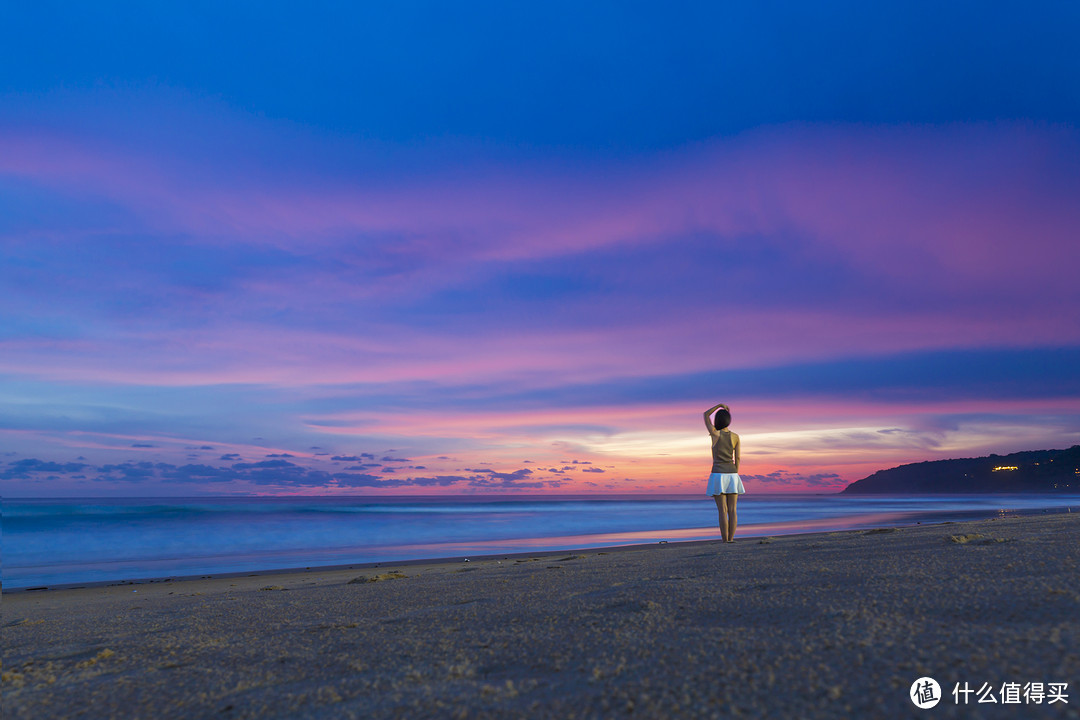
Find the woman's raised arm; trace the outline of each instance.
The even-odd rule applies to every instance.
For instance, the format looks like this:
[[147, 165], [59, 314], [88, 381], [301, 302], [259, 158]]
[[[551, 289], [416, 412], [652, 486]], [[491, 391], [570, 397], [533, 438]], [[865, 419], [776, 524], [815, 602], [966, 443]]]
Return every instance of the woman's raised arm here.
[[714, 434], [718, 432], [712, 422], [711, 416], [717, 409], [722, 408], [731, 412], [727, 405], [719, 402], [718, 404], [709, 409], [704, 412], [704, 422], [710, 434]]

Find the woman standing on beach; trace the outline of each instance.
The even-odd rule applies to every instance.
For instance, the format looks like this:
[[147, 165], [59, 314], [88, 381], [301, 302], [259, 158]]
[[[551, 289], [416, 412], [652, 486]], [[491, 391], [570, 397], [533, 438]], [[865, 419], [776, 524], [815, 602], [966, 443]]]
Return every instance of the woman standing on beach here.
[[[739, 475], [740, 447], [739, 436], [727, 428], [731, 422], [730, 408], [721, 402], [704, 412], [704, 421], [711, 437], [713, 464], [707, 485], [706, 494], [712, 496], [717, 505], [721, 535], [724, 542], [734, 542], [734, 535], [737, 525], [736, 507], [738, 495], [746, 492]], [[715, 419], [710, 417], [715, 411]]]

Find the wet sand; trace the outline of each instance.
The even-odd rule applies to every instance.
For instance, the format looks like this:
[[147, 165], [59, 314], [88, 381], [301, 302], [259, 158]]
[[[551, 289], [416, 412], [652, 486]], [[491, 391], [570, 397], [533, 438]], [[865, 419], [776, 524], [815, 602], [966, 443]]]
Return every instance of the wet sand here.
[[[686, 543], [617, 550], [547, 553], [502, 560], [424, 564], [12, 593], [3, 596], [3, 709], [5, 718], [338, 718], [879, 717], [1080, 717], [1080, 513], [739, 540], [736, 544]], [[955, 704], [951, 692], [956, 682], [980, 686], [1031, 682], [1068, 683], [1068, 703], [1015, 705]], [[945, 697], [936, 708], [920, 711], [908, 698], [911, 683], [925, 674], [938, 680]]]

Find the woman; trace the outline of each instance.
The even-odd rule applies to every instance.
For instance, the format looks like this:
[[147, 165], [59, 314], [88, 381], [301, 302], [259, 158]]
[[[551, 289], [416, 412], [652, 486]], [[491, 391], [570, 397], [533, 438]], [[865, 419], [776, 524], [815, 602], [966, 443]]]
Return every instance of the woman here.
[[[734, 535], [737, 525], [736, 507], [738, 495], [746, 492], [739, 475], [740, 449], [739, 436], [728, 429], [731, 421], [730, 407], [721, 403], [704, 412], [704, 421], [711, 437], [713, 464], [707, 487], [706, 494], [711, 495], [717, 505], [721, 535], [724, 542], [734, 542]], [[715, 419], [709, 418], [715, 411]]]

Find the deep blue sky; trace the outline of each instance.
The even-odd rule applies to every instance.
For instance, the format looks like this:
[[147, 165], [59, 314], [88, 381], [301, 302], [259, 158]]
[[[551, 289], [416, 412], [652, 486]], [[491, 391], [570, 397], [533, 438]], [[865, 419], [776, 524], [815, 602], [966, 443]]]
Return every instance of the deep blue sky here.
[[1080, 117], [1080, 55], [1075, 46], [1080, 13], [1077, 3], [926, 2], [590, 3], [354, 3], [198, 2], [165, 4], [34, 2], [7, 7], [0, 39], [2, 91], [30, 94], [56, 89], [163, 85], [222, 100], [236, 109], [352, 135], [398, 142], [452, 136], [515, 144], [645, 152], [785, 122], [940, 123], [1017, 119], [1071, 123]]

